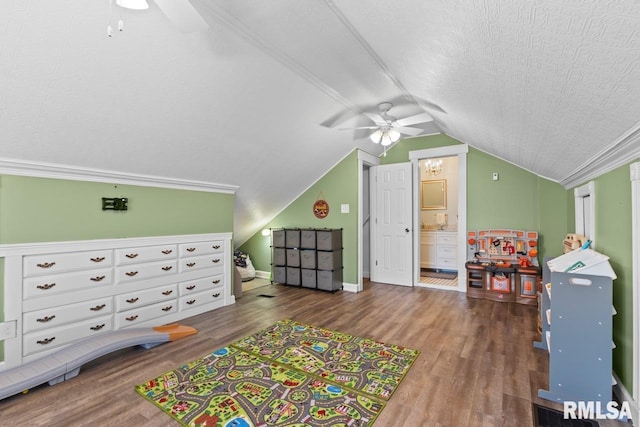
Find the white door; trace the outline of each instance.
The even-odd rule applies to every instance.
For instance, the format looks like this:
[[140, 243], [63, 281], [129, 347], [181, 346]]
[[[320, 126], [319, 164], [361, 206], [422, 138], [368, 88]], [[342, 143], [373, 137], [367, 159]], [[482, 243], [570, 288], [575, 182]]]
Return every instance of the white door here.
[[412, 166], [410, 162], [370, 167], [371, 185], [371, 241], [372, 245], [371, 270], [371, 280], [375, 282], [408, 286], [412, 286], [412, 262], [413, 258], [412, 225]]

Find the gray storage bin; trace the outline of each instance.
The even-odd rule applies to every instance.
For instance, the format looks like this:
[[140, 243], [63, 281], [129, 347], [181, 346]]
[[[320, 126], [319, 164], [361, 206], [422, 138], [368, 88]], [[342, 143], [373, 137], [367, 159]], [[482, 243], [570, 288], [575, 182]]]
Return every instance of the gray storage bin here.
[[287, 261], [286, 254], [286, 250], [283, 248], [273, 248], [273, 265], [278, 266], [285, 266]]
[[285, 230], [281, 229], [279, 230], [272, 230], [272, 246], [275, 247], [285, 247]]
[[326, 251], [341, 249], [342, 247], [342, 229], [328, 229], [326, 230], [316, 230], [316, 248], [319, 250], [328, 250]]
[[301, 282], [301, 272], [300, 268], [285, 267], [287, 271], [286, 276], [286, 285], [300, 286]]
[[316, 250], [300, 250], [300, 267], [304, 269], [316, 269]]
[[337, 250], [335, 251], [317, 251], [317, 268], [320, 270], [334, 270], [342, 267], [342, 250]]
[[285, 232], [285, 246], [288, 248], [299, 248], [300, 246], [300, 230], [298, 229], [286, 229]]
[[300, 267], [300, 251], [297, 249], [286, 249], [286, 265], [290, 267]]
[[310, 288], [316, 288], [316, 270], [314, 269], [301, 269], [301, 283], [303, 287]]
[[329, 291], [334, 291], [342, 289], [342, 269], [332, 270], [334, 271], [324, 270], [317, 270], [317, 289]]
[[275, 283], [284, 284], [286, 284], [286, 272], [287, 268], [285, 267], [274, 267], [273, 270], [273, 278]]
[[307, 249], [316, 249], [316, 231], [313, 229], [302, 229], [300, 239], [300, 247]]

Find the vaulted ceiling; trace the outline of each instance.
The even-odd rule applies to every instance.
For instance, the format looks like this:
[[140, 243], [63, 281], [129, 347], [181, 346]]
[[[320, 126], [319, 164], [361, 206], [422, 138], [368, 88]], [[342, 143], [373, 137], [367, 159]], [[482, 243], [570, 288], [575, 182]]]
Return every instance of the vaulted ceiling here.
[[[146, 11], [125, 10], [107, 0], [0, 1], [0, 158], [238, 186], [235, 217], [236, 242], [244, 241], [355, 147], [380, 155], [380, 147], [367, 139], [368, 130], [348, 131], [338, 129], [372, 124], [363, 113], [378, 112], [378, 103], [393, 101], [392, 116], [404, 117], [427, 111], [435, 121], [421, 126], [424, 134], [445, 133], [470, 145], [568, 187], [597, 170], [637, 157], [640, 102], [640, 2], [632, 0], [608, 1], [582, 0], [551, 1], [445, 0], [190, 0], [209, 27], [203, 31], [183, 33], [152, 1]], [[125, 27], [107, 38], [107, 25], [116, 26], [121, 18]]]

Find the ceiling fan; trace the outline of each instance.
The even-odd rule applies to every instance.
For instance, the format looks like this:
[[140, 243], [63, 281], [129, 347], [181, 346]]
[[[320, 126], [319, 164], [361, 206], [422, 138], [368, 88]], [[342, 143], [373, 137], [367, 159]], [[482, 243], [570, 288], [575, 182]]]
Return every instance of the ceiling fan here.
[[374, 131], [368, 136], [374, 143], [379, 144], [385, 147], [399, 140], [402, 135], [417, 136], [425, 130], [419, 128], [410, 126], [421, 123], [430, 122], [434, 120], [432, 116], [425, 112], [399, 119], [389, 114], [389, 110], [394, 106], [389, 102], [385, 102], [378, 105], [378, 107], [381, 112], [380, 114], [364, 112], [364, 115], [374, 122], [374, 126], [367, 126], [351, 128], [343, 128], [338, 130], [370, 129]]
[[[187, 33], [192, 32], [204, 31], [209, 27], [206, 22], [188, 0], [154, 0], [159, 9], [164, 13], [171, 22], [183, 32]], [[116, 0], [115, 2], [118, 6], [129, 9], [140, 10], [144, 10], [150, 8], [146, 0]]]

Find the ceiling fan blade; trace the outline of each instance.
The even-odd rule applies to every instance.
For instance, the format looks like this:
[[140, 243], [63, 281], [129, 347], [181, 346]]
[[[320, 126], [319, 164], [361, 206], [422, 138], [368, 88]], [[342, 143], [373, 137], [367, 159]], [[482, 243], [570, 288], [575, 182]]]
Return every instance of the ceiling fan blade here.
[[338, 130], [352, 130], [369, 129], [377, 129], [380, 127], [378, 126], [364, 126], [362, 127], [342, 128], [338, 128]]
[[188, 0], [155, 0], [158, 7], [167, 17], [170, 21], [184, 33], [204, 31], [210, 27]]
[[415, 115], [400, 119], [395, 122], [397, 125], [402, 127], [416, 124], [420, 123], [429, 122], [434, 120], [430, 114], [424, 112]]
[[375, 123], [379, 125], [384, 125], [386, 124], [386, 120], [381, 116], [379, 114], [373, 113], [364, 112], [363, 114], [370, 119]]
[[393, 130], [394, 129], [403, 134], [404, 134], [412, 136], [416, 136], [422, 133], [424, 130], [420, 128], [409, 127], [399, 126], [393, 126]]

